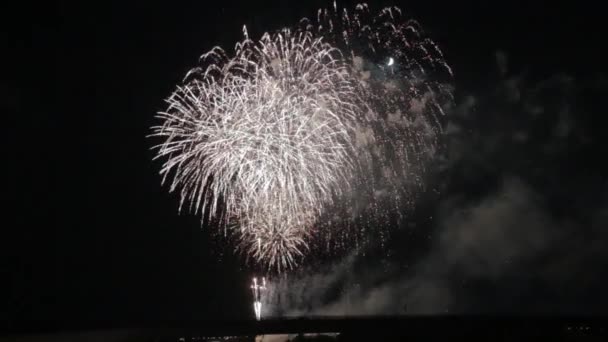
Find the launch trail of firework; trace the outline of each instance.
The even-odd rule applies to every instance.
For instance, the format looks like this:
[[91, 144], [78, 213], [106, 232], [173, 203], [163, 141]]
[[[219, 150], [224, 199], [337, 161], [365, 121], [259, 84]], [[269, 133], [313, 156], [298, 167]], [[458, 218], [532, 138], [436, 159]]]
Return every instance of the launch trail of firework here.
[[[316, 22], [304, 18], [293, 28], [266, 33], [256, 40], [250, 38], [245, 27], [243, 40], [237, 43], [233, 55], [218, 46], [201, 57], [200, 66], [191, 70], [167, 100], [168, 108], [159, 113], [160, 125], [153, 127], [153, 136], [163, 139], [156, 147], [156, 158], [163, 160], [160, 172], [170, 191], [180, 193], [180, 211], [184, 208], [219, 221], [224, 230], [238, 238], [237, 248], [250, 259], [278, 272], [294, 267], [309, 251], [310, 241], [340, 235], [344, 245], [349, 245], [349, 236], [361, 236], [356, 231], [387, 230], [390, 212], [398, 212], [413, 202], [412, 193], [422, 185], [426, 162], [439, 147], [440, 119], [451, 100], [451, 91], [445, 80], [451, 79], [451, 72], [436, 44], [426, 37], [415, 21], [403, 19], [399, 8], [387, 8], [372, 16], [367, 5], [358, 5], [352, 14], [334, 5], [333, 10], [319, 10]], [[362, 198], [367, 205], [358, 210]]]
[[254, 311], [257, 321], [261, 320], [262, 308], [262, 291], [266, 290], [266, 278], [263, 276], [262, 281], [259, 285], [258, 282], [257, 277], [253, 277], [251, 288], [253, 292], [253, 297], [254, 301], [253, 302]]

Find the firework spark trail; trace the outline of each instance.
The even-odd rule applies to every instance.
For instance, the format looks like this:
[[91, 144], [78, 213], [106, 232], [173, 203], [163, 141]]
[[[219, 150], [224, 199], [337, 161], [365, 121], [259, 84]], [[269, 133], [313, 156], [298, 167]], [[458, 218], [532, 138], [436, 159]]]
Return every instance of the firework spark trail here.
[[263, 276], [261, 284], [258, 284], [257, 277], [253, 277], [251, 288], [253, 293], [253, 303], [254, 311], [257, 321], [261, 320], [262, 308], [262, 291], [266, 291], [266, 280]]
[[346, 10], [340, 13], [334, 3], [334, 10], [319, 10], [316, 24], [304, 18], [298, 27], [265, 34], [257, 41], [251, 40], [244, 28], [244, 40], [236, 44], [233, 57], [217, 46], [201, 57], [201, 67], [192, 69], [187, 75], [185, 81], [168, 99], [168, 109], [158, 115], [163, 125], [153, 127], [153, 135], [165, 139], [157, 148], [157, 157], [165, 160], [161, 170], [164, 182], [170, 178], [170, 191], [180, 191], [180, 210], [186, 205], [203, 218], [206, 212], [224, 222], [238, 222], [239, 249], [249, 257], [279, 271], [292, 267], [305, 255], [312, 225], [325, 231], [325, 236], [332, 234], [335, 227], [321, 222], [328, 211], [350, 211], [353, 206], [352, 192], [369, 192], [368, 201], [374, 210], [365, 214], [369, 226], [386, 220], [390, 208], [399, 209], [401, 201], [408, 201], [410, 189], [402, 185], [403, 179], [412, 179], [419, 185], [426, 158], [437, 148], [442, 105], [452, 94], [441, 82], [430, 81], [436, 70], [452, 75], [437, 46], [423, 35], [417, 22], [402, 20], [400, 9], [386, 8], [376, 16], [371, 16], [366, 5], [358, 5], [351, 16]]

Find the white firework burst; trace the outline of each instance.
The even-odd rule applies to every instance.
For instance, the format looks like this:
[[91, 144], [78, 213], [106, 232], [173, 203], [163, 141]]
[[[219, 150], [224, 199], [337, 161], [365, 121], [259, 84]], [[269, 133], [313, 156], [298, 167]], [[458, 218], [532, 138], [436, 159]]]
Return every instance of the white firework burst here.
[[451, 71], [437, 45], [425, 36], [417, 22], [403, 19], [399, 8], [387, 8], [372, 17], [366, 4], [358, 5], [352, 14], [339, 10], [335, 4], [333, 10], [319, 10], [316, 23], [304, 18], [294, 30], [284, 29], [275, 33], [266, 33], [258, 41], [250, 40], [244, 28], [244, 38], [230, 55], [217, 46], [202, 57], [201, 67], [190, 70], [185, 80], [168, 99], [168, 109], [158, 114], [162, 124], [153, 128], [153, 135], [164, 140], [157, 147], [157, 157], [164, 160], [161, 172], [164, 182], [169, 179], [170, 191], [180, 191], [180, 210], [185, 206], [204, 217], [206, 213], [230, 225], [239, 240], [237, 248], [254, 260], [278, 271], [293, 268], [308, 252], [312, 226], [322, 233], [314, 236], [331, 237], [342, 245], [349, 245], [349, 227], [357, 226], [355, 238], [375, 228], [385, 240], [392, 213], [402, 218], [403, 206], [411, 205], [413, 191], [422, 184], [426, 163], [439, 147], [440, 120], [446, 104], [451, 103], [451, 90], [445, 81], [451, 78]]
[[238, 220], [241, 236], [263, 241], [263, 250], [249, 253], [254, 258], [280, 268], [290, 267], [295, 263], [291, 253], [301, 254], [304, 243], [301, 233], [320, 215], [321, 209], [347, 187], [356, 163], [351, 140], [358, 114], [356, 84], [338, 51], [308, 32], [291, 33], [288, 29], [275, 34], [266, 34], [257, 42], [249, 41], [245, 30], [245, 40], [237, 45], [234, 57], [230, 57], [218, 47], [202, 57], [207, 68], [190, 71], [186, 84], [177, 88], [168, 100], [169, 109], [157, 115], [164, 123], [154, 129], [154, 134], [165, 139], [158, 147], [158, 157], [166, 158], [161, 172], [165, 177], [172, 173], [170, 191], [180, 190], [181, 206], [188, 202], [193, 211], [215, 215], [222, 203], [226, 220]]
[[453, 101], [451, 85], [452, 71], [436, 43], [427, 37], [417, 21], [405, 17], [398, 7], [384, 8], [376, 14], [372, 13], [367, 4], [358, 4], [351, 13], [346, 9], [340, 9], [334, 1], [333, 9], [319, 9], [315, 22], [305, 18], [301, 20], [299, 26], [302, 31], [313, 32], [340, 50], [360, 85], [360, 95], [366, 106], [365, 119], [358, 122], [355, 140], [360, 168], [351, 183], [356, 192], [331, 209], [322, 221], [326, 226], [324, 231], [330, 233], [333, 242], [331, 250], [344, 246], [349, 249], [353, 242], [370, 240], [372, 235], [377, 234], [382, 245], [393, 227], [399, 225], [415, 202], [416, 193], [424, 187], [424, 179], [428, 163], [440, 148], [440, 138], [445, 110]]

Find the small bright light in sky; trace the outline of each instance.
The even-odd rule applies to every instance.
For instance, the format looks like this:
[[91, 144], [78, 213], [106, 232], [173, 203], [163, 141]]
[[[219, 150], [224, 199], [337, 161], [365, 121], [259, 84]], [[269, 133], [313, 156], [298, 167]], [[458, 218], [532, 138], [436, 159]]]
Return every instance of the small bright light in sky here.
[[388, 64], [386, 65], [390, 66], [394, 64], [394, 59], [391, 57], [389, 57]]

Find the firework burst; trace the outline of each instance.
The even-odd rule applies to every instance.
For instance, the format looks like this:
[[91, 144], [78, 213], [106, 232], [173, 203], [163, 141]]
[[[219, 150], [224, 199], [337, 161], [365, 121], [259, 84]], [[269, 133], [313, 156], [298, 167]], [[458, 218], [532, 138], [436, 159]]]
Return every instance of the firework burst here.
[[368, 194], [366, 201], [375, 210], [367, 212], [368, 222], [384, 221], [392, 207], [398, 211], [401, 202], [408, 200], [411, 187], [402, 184], [407, 179], [419, 184], [425, 160], [436, 149], [443, 101], [450, 96], [449, 89], [432, 79], [432, 73], [438, 70], [450, 72], [435, 44], [424, 37], [415, 22], [401, 20], [398, 9], [385, 9], [377, 17], [370, 16], [366, 5], [358, 5], [353, 15], [336, 10], [320, 10], [315, 24], [304, 18], [296, 28], [265, 34], [257, 41], [251, 40], [244, 28], [244, 40], [238, 43], [232, 56], [217, 46], [201, 57], [201, 67], [190, 70], [184, 81], [168, 99], [168, 109], [158, 114], [162, 124], [153, 128], [153, 135], [164, 139], [157, 147], [157, 157], [164, 161], [160, 172], [172, 191], [180, 192], [180, 210], [185, 206], [204, 217], [206, 213], [222, 222], [237, 222], [236, 228], [230, 229], [239, 237], [238, 249], [254, 260], [279, 271], [294, 267], [307, 251], [311, 227], [316, 226], [330, 235], [337, 228], [325, 223], [328, 210], [345, 222], [362, 192]]
[[329, 210], [321, 221], [327, 237], [322, 241], [325, 248], [334, 251], [352, 248], [352, 242], [358, 245], [377, 237], [380, 244], [384, 244], [392, 228], [400, 225], [409, 209], [413, 208], [417, 192], [424, 187], [424, 179], [428, 163], [440, 148], [440, 137], [442, 129], [442, 118], [453, 101], [451, 85], [452, 71], [436, 43], [427, 37], [417, 21], [406, 18], [398, 7], [386, 7], [376, 14], [372, 13], [366, 4], [358, 4], [352, 12], [339, 8], [335, 2], [332, 9], [319, 9], [315, 22], [304, 17], [299, 24], [301, 30], [314, 32], [341, 51], [359, 85], [360, 96], [365, 102], [365, 119], [358, 122], [354, 141], [357, 148], [359, 170], [351, 181], [351, 189], [355, 190]]
[[189, 73], [187, 80], [168, 100], [169, 110], [158, 114], [164, 125], [154, 128], [154, 135], [166, 139], [158, 148], [158, 157], [166, 158], [160, 173], [166, 177], [173, 174], [170, 191], [180, 189], [181, 205], [189, 203], [191, 210], [203, 213], [207, 209], [213, 217], [223, 203], [225, 220], [238, 220], [244, 248], [253, 258], [278, 268], [289, 267], [295, 262], [292, 254], [302, 255], [303, 235], [308, 225], [320, 215], [323, 206], [339, 196], [352, 177], [355, 163], [351, 138], [360, 111], [353, 100], [357, 97], [356, 84], [337, 50], [307, 32], [291, 33], [288, 29], [275, 34], [266, 34], [257, 42], [249, 41], [245, 30], [245, 40], [237, 45], [235, 56], [230, 58], [218, 47], [202, 57], [206, 69], [195, 69]]

